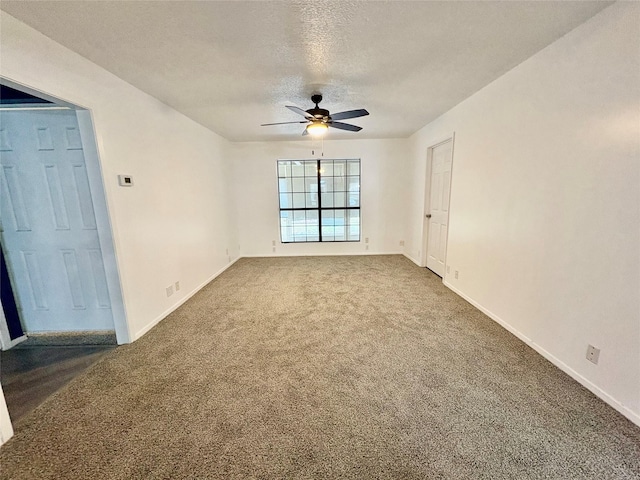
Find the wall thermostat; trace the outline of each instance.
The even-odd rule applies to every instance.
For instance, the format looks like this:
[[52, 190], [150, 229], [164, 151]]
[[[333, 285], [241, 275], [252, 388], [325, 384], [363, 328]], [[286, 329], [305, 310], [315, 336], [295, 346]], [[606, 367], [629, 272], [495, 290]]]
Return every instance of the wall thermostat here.
[[118, 175], [118, 179], [120, 187], [121, 186], [133, 186], [133, 181], [132, 176], [128, 175]]

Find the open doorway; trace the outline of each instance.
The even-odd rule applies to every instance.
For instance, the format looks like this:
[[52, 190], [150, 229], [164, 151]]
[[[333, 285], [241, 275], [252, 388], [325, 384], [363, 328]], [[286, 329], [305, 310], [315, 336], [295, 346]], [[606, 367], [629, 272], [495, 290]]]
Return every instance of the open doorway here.
[[2, 384], [10, 415], [14, 421], [119, 343], [129, 343], [129, 338], [104, 190], [90, 112], [79, 107], [0, 78], [0, 242], [6, 268], [7, 291], [3, 290], [0, 320], [0, 341], [2, 348]]

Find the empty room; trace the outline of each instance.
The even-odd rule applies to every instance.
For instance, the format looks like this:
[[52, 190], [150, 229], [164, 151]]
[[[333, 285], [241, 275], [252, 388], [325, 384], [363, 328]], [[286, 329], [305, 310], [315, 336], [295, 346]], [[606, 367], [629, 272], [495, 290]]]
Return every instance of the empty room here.
[[0, 2], [0, 222], [2, 305], [0, 320], [0, 479], [295, 478], [333, 479], [640, 479], [640, 3], [619, 1], [23, 1]]

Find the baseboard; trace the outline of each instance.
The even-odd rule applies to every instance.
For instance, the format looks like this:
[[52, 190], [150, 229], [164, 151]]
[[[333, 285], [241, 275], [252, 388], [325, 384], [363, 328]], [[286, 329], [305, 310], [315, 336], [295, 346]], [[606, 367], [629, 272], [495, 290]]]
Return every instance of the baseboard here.
[[5, 345], [3, 341], [2, 349], [3, 351], [8, 350], [23, 342], [27, 340], [28, 337], [26, 335], [22, 335], [22, 336], [16, 338], [9, 341], [9, 343]]
[[334, 256], [367, 256], [390, 255], [403, 255], [403, 252], [398, 251], [386, 252], [374, 252], [367, 251], [363, 252], [330, 253], [303, 253], [269, 254], [252, 254], [244, 255], [240, 258], [267, 258], [290, 257], [311, 257]]
[[408, 254], [404, 252], [401, 254], [403, 255], [408, 259], [414, 263], [418, 266], [421, 267], [423, 267], [420, 262]]
[[20, 347], [55, 346], [76, 346], [117, 345], [117, 341], [115, 331], [55, 331], [49, 332], [45, 331], [37, 332], [27, 332], [27, 339]]
[[640, 426], [640, 415], [624, 406], [622, 403], [597, 386], [539, 345], [508, 323], [454, 287], [445, 280], [443, 284], [475, 307], [533, 349], [554, 365], [567, 374], [602, 400], [627, 418], [636, 425]]
[[170, 314], [177, 309], [197, 293], [205, 286], [233, 265], [242, 257], [239, 257], [226, 265], [211, 276], [186, 295], [178, 302], [162, 313], [157, 317], [136, 333], [133, 336], [132, 341], [139, 339]]

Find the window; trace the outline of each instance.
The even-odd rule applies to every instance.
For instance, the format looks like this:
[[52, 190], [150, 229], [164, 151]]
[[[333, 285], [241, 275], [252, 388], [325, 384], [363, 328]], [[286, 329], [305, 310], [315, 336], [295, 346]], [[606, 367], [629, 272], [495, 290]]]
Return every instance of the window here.
[[332, 160], [281, 160], [277, 162], [279, 195], [281, 241], [285, 243], [308, 242], [339, 242], [360, 241], [360, 159]]

